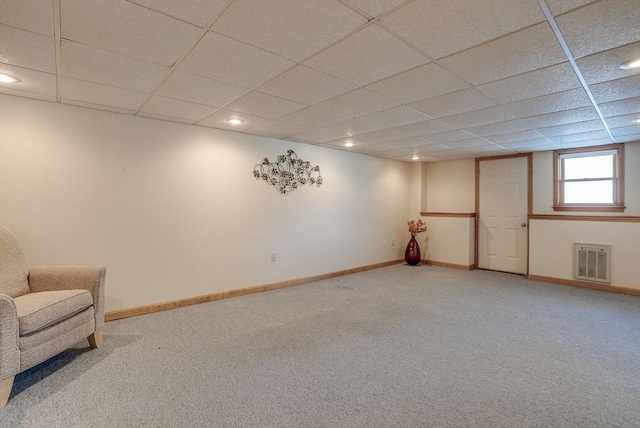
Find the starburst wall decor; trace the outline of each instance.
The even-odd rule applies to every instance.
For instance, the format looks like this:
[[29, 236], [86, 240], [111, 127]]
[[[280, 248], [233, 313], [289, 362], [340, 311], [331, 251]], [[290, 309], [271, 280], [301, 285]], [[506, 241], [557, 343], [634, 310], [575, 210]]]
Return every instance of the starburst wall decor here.
[[280, 155], [275, 162], [270, 162], [268, 158], [265, 158], [262, 163], [254, 166], [253, 174], [256, 179], [261, 179], [274, 186], [279, 193], [285, 194], [299, 187], [307, 184], [312, 185], [321, 186], [323, 181], [319, 166], [312, 167], [310, 162], [299, 159], [293, 150], [288, 150], [286, 155]]

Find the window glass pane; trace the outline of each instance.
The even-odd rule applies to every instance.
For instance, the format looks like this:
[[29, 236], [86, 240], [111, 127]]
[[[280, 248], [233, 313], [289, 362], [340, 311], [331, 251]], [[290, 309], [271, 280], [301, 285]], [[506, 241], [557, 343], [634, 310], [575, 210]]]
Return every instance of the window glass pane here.
[[564, 167], [565, 179], [603, 178], [613, 178], [614, 154], [607, 154], [609, 155], [604, 155], [580, 157], [570, 157], [564, 159]]
[[614, 203], [613, 196], [613, 180], [604, 180], [600, 181], [576, 182], [564, 182], [564, 203]]

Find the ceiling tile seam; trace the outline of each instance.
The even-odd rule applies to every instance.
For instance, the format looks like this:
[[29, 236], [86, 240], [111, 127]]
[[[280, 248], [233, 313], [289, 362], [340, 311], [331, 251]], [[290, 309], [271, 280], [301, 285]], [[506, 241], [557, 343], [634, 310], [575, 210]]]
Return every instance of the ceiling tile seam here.
[[54, 34], [54, 38], [56, 70], [56, 102], [61, 103], [62, 70], [61, 69], [61, 7], [60, 0], [54, 0], [53, 4]]
[[157, 13], [169, 18], [174, 19], [183, 23], [196, 27], [200, 29], [208, 29], [221, 15], [229, 6], [234, 0], [229, 0], [227, 4], [218, 12], [203, 26], [187, 21], [184, 19], [153, 8], [146, 5], [136, 3], [129, 0], [124, 0], [134, 6], [146, 9], [155, 13]]
[[[55, 37], [55, 27], [54, 30], [54, 34], [52, 35], [48, 35], [40, 33], [27, 29], [6, 23], [0, 23], [0, 26], [8, 27], [9, 28], [20, 31], [20, 32], [24, 32], [28, 33], [32, 35], [49, 38], [50, 39], [54, 39]], [[54, 12], [54, 19], [55, 17], [55, 10]]]
[[537, 0], [550, 25], [567, 58], [587, 95], [598, 115], [607, 133], [611, 139], [611, 141], [615, 141], [615, 139], [605, 120], [604, 116], [597, 103], [581, 71], [578, 66], [558, 25], [550, 9], [545, 0]]

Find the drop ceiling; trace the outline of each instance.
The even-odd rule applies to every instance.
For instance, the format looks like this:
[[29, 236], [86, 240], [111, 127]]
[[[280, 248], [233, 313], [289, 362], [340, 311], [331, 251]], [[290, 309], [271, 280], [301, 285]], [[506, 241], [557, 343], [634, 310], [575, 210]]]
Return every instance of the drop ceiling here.
[[[640, 2], [629, 0], [136, 0], [0, 0], [0, 72], [20, 78], [21, 83], [0, 83], [1, 93], [73, 105], [276, 138], [408, 161], [414, 156], [429, 162], [640, 140], [640, 69], [620, 69], [621, 64], [640, 55]], [[238, 127], [226, 122], [232, 117], [244, 120]], [[346, 141], [356, 144], [346, 149]]]

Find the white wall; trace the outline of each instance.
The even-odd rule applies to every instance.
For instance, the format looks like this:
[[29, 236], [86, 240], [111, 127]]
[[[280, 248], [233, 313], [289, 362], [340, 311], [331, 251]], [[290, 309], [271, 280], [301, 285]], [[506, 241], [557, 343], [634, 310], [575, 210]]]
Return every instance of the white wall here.
[[[7, 96], [0, 96], [0, 221], [19, 237], [31, 265], [103, 265], [107, 267], [107, 311], [292, 279], [402, 258], [409, 214], [409, 164], [374, 157], [291, 142]], [[271, 160], [293, 148], [300, 157], [320, 166], [325, 183], [322, 187], [304, 187], [284, 196], [252, 176], [253, 166], [267, 156]], [[277, 262], [270, 262], [270, 252], [277, 252]]]
[[427, 211], [434, 212], [463, 213], [471, 213], [475, 211], [475, 159], [466, 159], [464, 160], [427, 163], [427, 175], [426, 179], [427, 187]]

